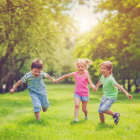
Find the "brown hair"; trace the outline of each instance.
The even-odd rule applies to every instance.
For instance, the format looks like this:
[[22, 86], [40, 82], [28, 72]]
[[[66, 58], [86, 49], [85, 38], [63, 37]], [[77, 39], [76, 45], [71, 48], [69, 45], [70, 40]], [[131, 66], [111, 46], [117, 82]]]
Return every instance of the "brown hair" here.
[[113, 67], [112, 62], [108, 61], [104, 61], [106, 62], [102, 62], [101, 65], [105, 65], [107, 69], [107, 70], [111, 70], [110, 73], [112, 75], [113, 75], [112, 71]]
[[85, 65], [86, 69], [88, 68], [91, 63], [92, 65], [92, 62], [88, 59], [76, 59], [75, 61], [75, 65], [77, 68], [77, 65], [81, 62]]
[[32, 63], [31, 65], [31, 69], [35, 68], [40, 69], [44, 68], [43, 67], [43, 63], [41, 59], [40, 58], [36, 58]]

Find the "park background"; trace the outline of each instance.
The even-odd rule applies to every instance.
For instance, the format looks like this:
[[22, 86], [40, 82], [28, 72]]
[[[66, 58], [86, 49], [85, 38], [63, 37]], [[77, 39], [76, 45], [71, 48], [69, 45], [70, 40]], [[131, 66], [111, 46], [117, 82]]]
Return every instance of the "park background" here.
[[[79, 139], [91, 139], [95, 136], [95, 139], [138, 139], [140, 130], [139, 115], [139, 98], [140, 86], [139, 88], [140, 72], [140, 0], [134, 0], [69, 0], [1, 0], [0, 3], [0, 94], [0, 116], [1, 120], [0, 139]], [[103, 61], [110, 60], [113, 64], [113, 75], [118, 83], [122, 85], [129, 93], [133, 95], [133, 100], [129, 101], [123, 93], [119, 92], [118, 99], [113, 108], [115, 111], [121, 111], [122, 117], [122, 121], [115, 127], [113, 122], [108, 116], [107, 125], [99, 125], [99, 120], [97, 112], [99, 104], [99, 100], [103, 94], [101, 89], [94, 94], [90, 88], [91, 99], [89, 102], [90, 117], [89, 121], [83, 121], [82, 112], [79, 116], [81, 119], [81, 123], [75, 125], [72, 121], [73, 117], [74, 103], [73, 105], [74, 78], [68, 78], [57, 84], [52, 84], [49, 80], [45, 80], [50, 101], [52, 105], [47, 113], [42, 115], [42, 123], [37, 123], [33, 115], [31, 101], [27, 89], [27, 83], [24, 84], [18, 87], [15, 94], [11, 95], [9, 91], [13, 85], [25, 74], [30, 71], [31, 63], [35, 58], [41, 58], [43, 61], [43, 71], [47, 73], [52, 77], [57, 78], [64, 74], [70, 73], [77, 70], [74, 64], [76, 58], [87, 58], [91, 60], [92, 64], [88, 70], [92, 81], [95, 85], [101, 76], [100, 69], [100, 65]], [[81, 12], [84, 17], [80, 16], [76, 17], [76, 11]], [[92, 14], [87, 13], [89, 8]], [[86, 21], [86, 14], [89, 19]]]

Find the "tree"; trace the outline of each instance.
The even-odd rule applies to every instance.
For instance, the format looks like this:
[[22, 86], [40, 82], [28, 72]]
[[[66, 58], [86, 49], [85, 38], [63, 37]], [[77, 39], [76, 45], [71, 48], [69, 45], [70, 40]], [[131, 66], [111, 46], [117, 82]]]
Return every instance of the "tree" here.
[[83, 49], [82, 51], [77, 54], [77, 56], [83, 56], [85, 55], [90, 58], [96, 63], [98, 63], [98, 61], [102, 61], [109, 60], [114, 62], [114, 68], [113, 72], [117, 77], [117, 79], [121, 79], [123, 81], [128, 80], [128, 91], [131, 91], [131, 86], [135, 83], [131, 83], [132, 78], [134, 82], [136, 78], [140, 76], [139, 72], [140, 54], [140, 44], [139, 46], [140, 38], [140, 34], [139, 36], [140, 28], [139, 29], [140, 17], [139, 19], [140, 10], [138, 6], [137, 8], [138, 2], [139, 1], [133, 1], [133, 2], [129, 0], [125, 1], [119, 0], [116, 1], [110, 0], [106, 1], [101, 1], [101, 3], [96, 7], [95, 8], [95, 12], [101, 12], [105, 10], [109, 11], [108, 12], [104, 18], [104, 19], [99, 21], [99, 24], [95, 27], [93, 27], [92, 31], [88, 33], [85, 33], [86, 35], [87, 36], [79, 40], [77, 45], [76, 50]]
[[3, 0], [0, 6], [0, 17], [1, 21], [0, 28], [0, 66], [1, 64], [0, 71], [0, 94], [2, 91], [2, 84], [7, 83], [16, 77], [20, 70], [24, 66], [25, 60], [37, 56], [35, 57], [50, 55], [58, 48], [56, 47], [62, 48], [65, 46], [62, 43], [64, 39], [62, 37], [67, 33], [66, 29], [72, 26], [72, 21], [64, 11], [69, 9], [68, 4], [72, 1], [68, 0], [63, 1], [59, 0], [32, 0], [28, 1], [24, 0], [20, 1], [14, 0]]

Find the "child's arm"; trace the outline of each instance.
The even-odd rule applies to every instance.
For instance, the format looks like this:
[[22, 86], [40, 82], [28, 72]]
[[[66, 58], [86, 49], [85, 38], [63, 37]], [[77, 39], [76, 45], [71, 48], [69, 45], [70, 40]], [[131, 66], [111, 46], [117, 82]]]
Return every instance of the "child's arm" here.
[[87, 77], [90, 87], [94, 89], [95, 87], [95, 86], [92, 82], [90, 78], [89, 74], [87, 74]]
[[98, 87], [102, 84], [101, 81], [98, 81], [98, 82], [93, 90], [94, 92], [97, 91]]
[[59, 81], [68, 77], [74, 76], [75, 72], [72, 73], [64, 75], [56, 80], [55, 82], [59, 82]]
[[48, 78], [53, 82], [55, 82], [55, 79], [50, 76], [47, 74], [47, 78]]
[[117, 83], [114, 85], [120, 90], [125, 93], [127, 97], [128, 97], [131, 101], [133, 96], [129, 94], [128, 93], [122, 86]]
[[16, 88], [24, 82], [21, 80], [19, 80], [13, 87], [10, 91], [11, 94], [13, 94]]

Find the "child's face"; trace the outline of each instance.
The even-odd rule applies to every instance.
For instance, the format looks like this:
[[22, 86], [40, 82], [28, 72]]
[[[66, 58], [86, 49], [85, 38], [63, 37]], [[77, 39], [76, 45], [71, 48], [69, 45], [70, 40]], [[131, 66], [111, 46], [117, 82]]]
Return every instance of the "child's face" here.
[[101, 66], [100, 70], [102, 74], [104, 77], [108, 77], [110, 74], [111, 70], [108, 70], [105, 65], [101, 65]]
[[41, 73], [42, 69], [34, 68], [32, 70], [31, 68], [32, 75], [37, 78]]
[[84, 73], [84, 72], [86, 69], [85, 65], [81, 62], [80, 61], [77, 65], [77, 69], [80, 74]]

